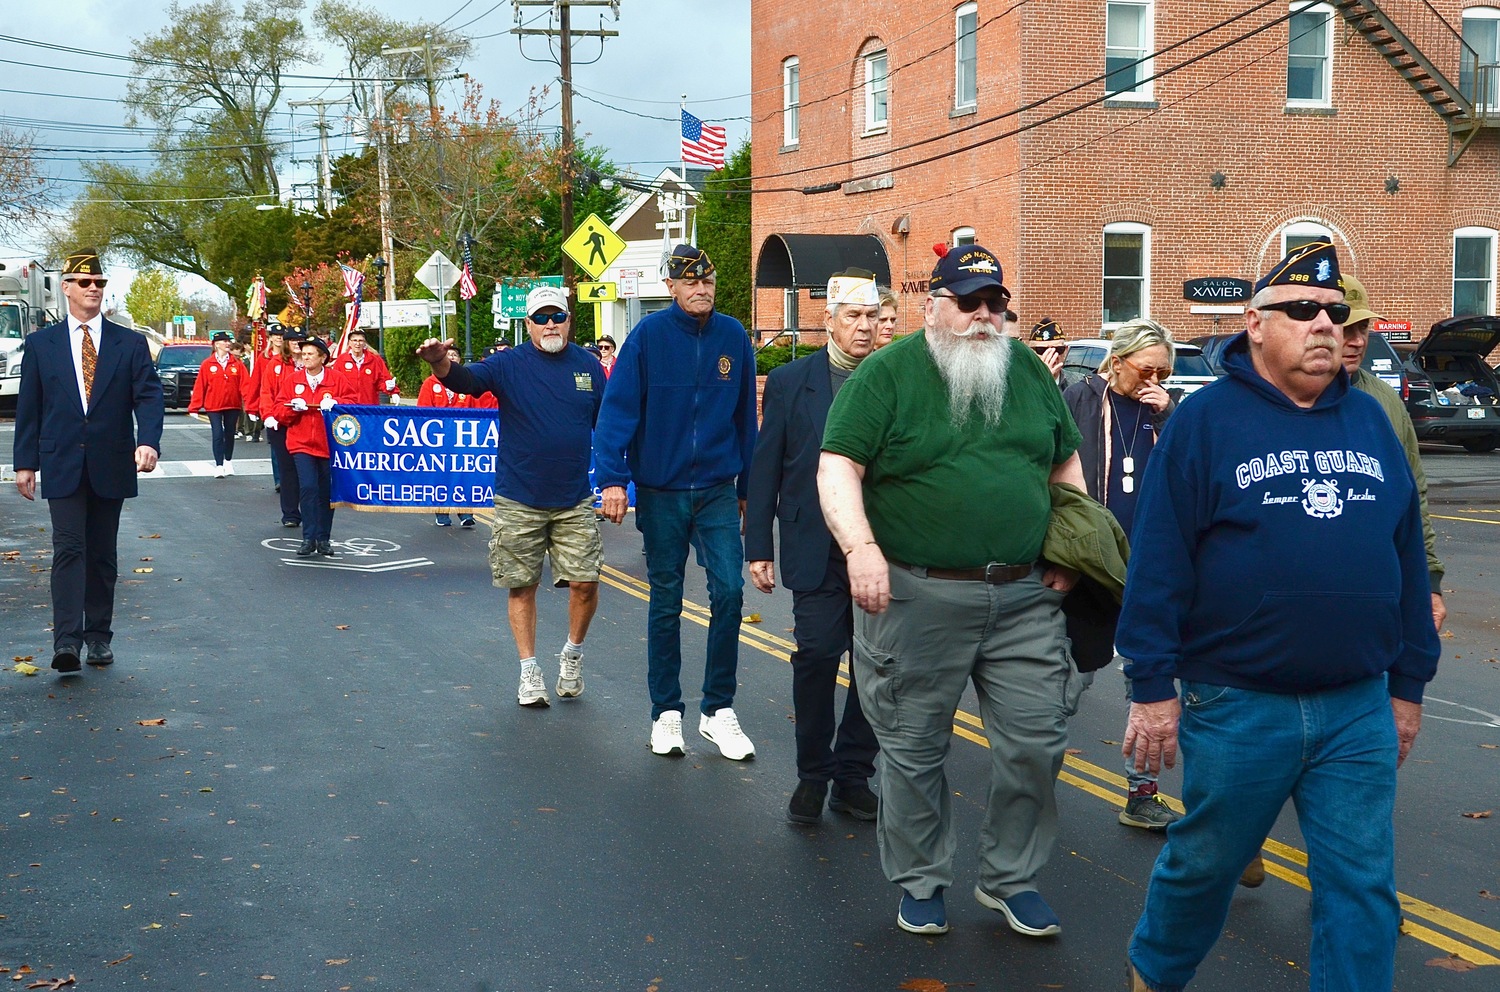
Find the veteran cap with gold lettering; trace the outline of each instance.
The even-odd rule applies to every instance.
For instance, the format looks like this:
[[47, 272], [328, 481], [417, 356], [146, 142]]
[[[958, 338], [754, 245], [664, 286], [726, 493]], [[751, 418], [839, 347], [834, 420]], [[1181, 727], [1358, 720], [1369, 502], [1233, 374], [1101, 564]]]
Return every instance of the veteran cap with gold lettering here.
[[714, 273], [715, 268], [708, 256], [701, 248], [687, 244], [680, 244], [673, 248], [667, 263], [667, 276], [673, 279], [699, 279]]
[[1314, 241], [1291, 250], [1266, 274], [1253, 285], [1256, 293], [1275, 285], [1289, 285], [1330, 289], [1342, 291], [1346, 288], [1340, 272], [1337, 253], [1333, 244], [1326, 241]]
[[83, 247], [75, 250], [66, 257], [62, 269], [62, 275], [85, 275], [100, 276], [104, 275], [98, 251], [91, 247]]

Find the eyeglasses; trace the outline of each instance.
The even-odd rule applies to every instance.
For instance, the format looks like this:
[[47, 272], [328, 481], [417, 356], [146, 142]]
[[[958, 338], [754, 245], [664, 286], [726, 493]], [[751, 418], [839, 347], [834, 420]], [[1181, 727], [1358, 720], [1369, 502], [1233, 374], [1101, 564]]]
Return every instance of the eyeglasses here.
[[103, 278], [95, 278], [93, 279], [85, 278], [83, 279], [71, 279], [65, 281], [81, 288], [88, 289], [96, 286], [101, 289], [105, 287], [107, 283], [107, 279]]
[[566, 323], [569, 318], [569, 314], [565, 311], [557, 311], [559, 312], [536, 314], [532, 315], [528, 318], [536, 324], [541, 325], [552, 323], [560, 325]]
[[1010, 294], [1005, 292], [990, 294], [973, 294], [960, 296], [949, 293], [936, 293], [932, 294], [934, 298], [943, 298], [952, 299], [960, 311], [964, 313], [972, 313], [977, 311], [982, 302], [990, 311], [998, 313], [1006, 309], [1010, 300]]
[[1320, 311], [1326, 311], [1331, 321], [1336, 324], [1344, 324], [1351, 312], [1351, 306], [1345, 302], [1323, 303], [1307, 300], [1298, 300], [1264, 304], [1256, 309], [1281, 311], [1295, 321], [1305, 322], [1314, 320]]
[[1172, 372], [1172, 367], [1141, 367], [1123, 357], [1119, 356], [1117, 360], [1128, 366], [1144, 379], [1153, 379], [1160, 381], [1171, 376]]

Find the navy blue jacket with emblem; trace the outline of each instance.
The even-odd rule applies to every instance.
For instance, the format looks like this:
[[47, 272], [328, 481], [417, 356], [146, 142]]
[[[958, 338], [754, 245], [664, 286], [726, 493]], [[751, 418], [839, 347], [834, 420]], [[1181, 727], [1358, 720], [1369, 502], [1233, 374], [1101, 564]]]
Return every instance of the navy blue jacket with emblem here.
[[596, 483], [599, 487], [622, 486], [633, 480], [637, 486], [668, 490], [702, 489], [735, 481], [739, 498], [745, 499], [757, 432], [755, 355], [749, 338], [741, 322], [715, 310], [703, 327], [676, 304], [642, 319], [623, 342], [608, 383], [595, 435]]
[[1173, 678], [1271, 692], [1292, 693], [1331, 688], [1387, 673], [1391, 696], [1418, 703], [1435, 672], [1441, 647], [1431, 616], [1430, 590], [1417, 491], [1406, 458], [1387, 417], [1373, 398], [1351, 388], [1342, 369], [1310, 409], [1301, 409], [1254, 370], [1244, 333], [1224, 349], [1226, 376], [1183, 401], [1157, 442], [1141, 488], [1117, 644], [1137, 702], [1160, 701], [1174, 696]]
[[602, 400], [606, 378], [600, 362], [581, 347], [571, 344], [556, 354], [545, 353], [528, 341], [469, 365], [454, 364], [441, 383], [456, 392], [471, 395], [493, 394], [498, 400], [500, 433], [496, 467], [496, 494], [531, 507], [554, 509], [573, 506], [592, 496], [589, 473], [591, 434]]
[[28, 336], [18, 393], [13, 459], [15, 468], [40, 470], [40, 494], [44, 499], [65, 498], [78, 491], [85, 469], [92, 492], [107, 499], [135, 498], [137, 491], [136, 446], [149, 446], [160, 452], [164, 417], [162, 389], [144, 337], [140, 333], [101, 318], [95, 374], [89, 410], [84, 411], [71, 346], [67, 319]]

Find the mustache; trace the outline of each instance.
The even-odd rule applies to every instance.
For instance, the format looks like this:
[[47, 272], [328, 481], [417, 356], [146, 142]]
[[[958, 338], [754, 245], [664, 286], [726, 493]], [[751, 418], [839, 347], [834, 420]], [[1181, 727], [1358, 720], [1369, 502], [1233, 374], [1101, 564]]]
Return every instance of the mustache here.
[[1339, 339], [1331, 335], [1313, 335], [1308, 338], [1305, 346], [1308, 351], [1317, 348], [1325, 348], [1331, 350], [1338, 350], [1340, 347]]

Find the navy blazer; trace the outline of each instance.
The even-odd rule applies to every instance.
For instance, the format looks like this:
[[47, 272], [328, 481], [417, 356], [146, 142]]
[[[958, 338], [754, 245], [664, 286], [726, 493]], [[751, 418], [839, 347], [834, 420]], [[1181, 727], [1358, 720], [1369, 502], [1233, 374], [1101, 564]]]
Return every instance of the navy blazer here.
[[817, 473], [826, 419], [833, 401], [828, 352], [826, 348], [771, 371], [763, 395], [763, 419], [750, 471], [745, 521], [746, 561], [775, 560], [772, 539], [772, 520], [779, 521], [782, 585], [796, 592], [814, 591], [823, 583], [833, 542], [822, 512], [817, 489]]
[[128, 498], [138, 495], [135, 449], [139, 444], [160, 450], [164, 416], [162, 389], [144, 335], [104, 318], [99, 334], [98, 355], [89, 412], [85, 413], [79, 391], [66, 320], [43, 328], [26, 338], [17, 405], [13, 461], [16, 469], [41, 470], [40, 493], [44, 499], [65, 498], [78, 491], [86, 465], [90, 489], [103, 498]]

